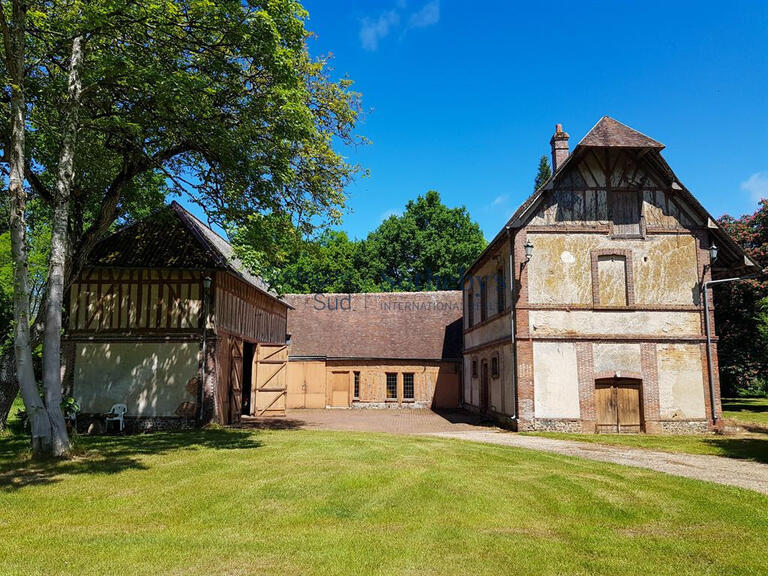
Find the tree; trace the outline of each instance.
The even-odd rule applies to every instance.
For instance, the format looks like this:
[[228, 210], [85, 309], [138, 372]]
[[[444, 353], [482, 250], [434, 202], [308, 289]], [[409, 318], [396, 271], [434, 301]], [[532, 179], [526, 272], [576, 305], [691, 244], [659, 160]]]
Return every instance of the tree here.
[[537, 175], [534, 184], [534, 191], [538, 190], [551, 176], [552, 172], [549, 161], [548, 157], [545, 155], [540, 158]]
[[[768, 316], [766, 306], [768, 302], [768, 283], [764, 280], [752, 280], [725, 284], [714, 289], [716, 327], [719, 336], [718, 349], [718, 359], [724, 395], [768, 394]], [[721, 217], [718, 222], [758, 263], [765, 265], [768, 260], [768, 200], [762, 199], [756, 213], [743, 216], [737, 219], [727, 215]]]
[[408, 290], [441, 290], [458, 289], [460, 278], [484, 248], [486, 243], [479, 225], [472, 221], [465, 207], [449, 208], [442, 203], [440, 196], [437, 191], [430, 191], [407, 204], [402, 216], [392, 215], [367, 237], [364, 243], [365, 260], [368, 264], [368, 276], [374, 284], [387, 291]]
[[324, 232], [314, 242], [305, 242], [289, 263], [279, 272], [280, 289], [284, 291], [303, 293], [327, 293], [334, 292], [341, 293], [374, 291], [375, 286], [365, 284], [363, 277], [365, 273], [364, 264], [361, 260], [361, 242], [350, 241], [345, 232], [329, 230]]
[[471, 220], [466, 208], [449, 208], [443, 204], [437, 191], [430, 191], [425, 195], [408, 202], [402, 216], [392, 215], [362, 241], [350, 241], [344, 232], [327, 232], [315, 240], [301, 243], [286, 265], [275, 274], [277, 284], [283, 291], [304, 293], [321, 292], [423, 291], [457, 289], [463, 272], [470, 266], [485, 247], [486, 243], [479, 226]]
[[[44, 201], [52, 212], [66, 213], [61, 183], [68, 180], [66, 162], [71, 161], [69, 237], [57, 233], [56, 246], [65, 248], [63, 289], [73, 281], [95, 244], [119, 221], [128, 218], [143, 201], [162, 202], [168, 193], [186, 196], [204, 208], [210, 219], [224, 225], [245, 223], [254, 211], [288, 216], [295, 225], [310, 228], [318, 222], [337, 222], [345, 201], [344, 188], [357, 171], [334, 148], [334, 143], [347, 144], [362, 141], [353, 133], [360, 102], [348, 79], [330, 80], [327, 58], [311, 59], [307, 50], [306, 12], [296, 0], [261, 2], [234, 0], [211, 2], [172, 0], [50, 3], [28, 1], [33, 15], [26, 39], [30, 63], [20, 85], [28, 92], [26, 158], [12, 165], [16, 181], [25, 176], [32, 195]], [[6, 161], [18, 134], [18, 98], [5, 94], [13, 103], [0, 118], [0, 139]], [[77, 37], [82, 38], [81, 92], [74, 117], [69, 95]], [[38, 314], [27, 348], [38, 339], [46, 324]], [[67, 147], [68, 129], [75, 125], [77, 140]], [[58, 298], [63, 284], [57, 279], [50, 294]], [[0, 386], [12, 391], [15, 382], [3, 381]], [[60, 260], [56, 260], [56, 275], [61, 278]], [[23, 206], [16, 206], [14, 214], [24, 213]], [[47, 335], [55, 339], [53, 325]]]

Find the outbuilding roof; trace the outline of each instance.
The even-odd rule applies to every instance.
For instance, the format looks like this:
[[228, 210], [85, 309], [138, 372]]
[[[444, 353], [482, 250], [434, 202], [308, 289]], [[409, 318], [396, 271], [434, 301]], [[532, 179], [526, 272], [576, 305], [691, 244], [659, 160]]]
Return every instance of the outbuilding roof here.
[[338, 294], [286, 294], [285, 299], [294, 309], [288, 312], [288, 331], [291, 336], [291, 356], [357, 359], [388, 359], [455, 360], [461, 358], [462, 340], [462, 291], [438, 291], [434, 292], [413, 292]]
[[87, 265], [93, 267], [132, 268], [213, 269], [227, 270], [258, 290], [282, 301], [264, 280], [250, 272], [236, 255], [232, 246], [224, 239], [174, 200], [171, 204], [152, 213], [148, 217], [123, 227], [97, 244], [90, 254]]

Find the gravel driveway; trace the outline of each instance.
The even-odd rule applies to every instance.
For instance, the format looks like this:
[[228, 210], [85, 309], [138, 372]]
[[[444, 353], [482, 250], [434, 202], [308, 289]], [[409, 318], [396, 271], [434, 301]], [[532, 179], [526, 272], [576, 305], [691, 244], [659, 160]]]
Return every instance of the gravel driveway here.
[[744, 488], [768, 494], [768, 465], [760, 463], [716, 456], [661, 452], [637, 448], [620, 447], [532, 436], [523, 436], [507, 432], [474, 430], [470, 431], [436, 432], [429, 435], [434, 436], [530, 449], [606, 462], [649, 469], [674, 475]]

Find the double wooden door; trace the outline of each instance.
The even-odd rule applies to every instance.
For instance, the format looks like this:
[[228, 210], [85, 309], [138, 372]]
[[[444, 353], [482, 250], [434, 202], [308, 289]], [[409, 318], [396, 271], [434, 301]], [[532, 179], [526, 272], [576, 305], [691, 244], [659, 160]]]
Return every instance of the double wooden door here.
[[597, 416], [597, 432], [610, 433], [638, 433], [643, 431], [642, 404], [642, 384], [641, 380], [621, 379], [597, 380], [595, 397]]

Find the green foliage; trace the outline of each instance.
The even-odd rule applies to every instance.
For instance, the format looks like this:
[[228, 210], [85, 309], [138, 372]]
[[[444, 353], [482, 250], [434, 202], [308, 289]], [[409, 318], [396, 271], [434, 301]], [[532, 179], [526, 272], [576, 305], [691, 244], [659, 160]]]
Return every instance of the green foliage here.
[[[714, 288], [716, 325], [719, 338], [718, 357], [723, 395], [742, 396], [748, 394], [763, 394], [768, 377], [768, 282], [754, 280], [727, 284]], [[755, 213], [737, 219], [726, 215], [720, 218], [719, 222], [747, 252], [755, 260], [764, 265], [768, 262], [768, 200], [763, 199]]]
[[[328, 292], [421, 291], [457, 289], [462, 275], [487, 244], [478, 225], [472, 222], [466, 208], [449, 208], [443, 204], [437, 191], [430, 191], [413, 201], [409, 201], [402, 215], [392, 215], [362, 241], [351, 241], [344, 232], [328, 231], [311, 241], [295, 242], [297, 236], [285, 233], [291, 247], [291, 253], [280, 254], [283, 265], [280, 269], [273, 269], [272, 280], [280, 291], [301, 293]], [[255, 248], [261, 240], [259, 236], [241, 228], [235, 236], [239, 251], [247, 262], [264, 261], [266, 257]]]
[[548, 157], [545, 155], [540, 158], [537, 174], [534, 183], [534, 191], [538, 190], [551, 176], [552, 172], [549, 161]]
[[[31, 219], [34, 224], [29, 235], [30, 248], [29, 253], [29, 276], [32, 289], [30, 294], [31, 308], [33, 313], [38, 309], [46, 281], [48, 269], [47, 265], [48, 255], [50, 251], [50, 227], [46, 219]], [[11, 332], [13, 317], [13, 274], [14, 266], [11, 251], [11, 243], [10, 232], [6, 231], [0, 234], [0, 353], [12, 346]]]
[[364, 244], [365, 257], [368, 264], [368, 275], [381, 290], [413, 290], [417, 291], [458, 289], [460, 278], [485, 247], [486, 243], [479, 225], [473, 222], [465, 207], [449, 208], [442, 203], [437, 191], [430, 191], [408, 203], [402, 216], [391, 216], [369, 235]]
[[[29, 103], [27, 151], [34, 174], [30, 182], [32, 193], [50, 204], [61, 141], [62, 112], [72, 40], [77, 34], [85, 37], [82, 102], [76, 154], [71, 226], [74, 256], [80, 256], [115, 223], [140, 218], [165, 201], [167, 194], [184, 195], [201, 206], [212, 220], [223, 225], [243, 225], [254, 212], [288, 217], [300, 228], [337, 222], [345, 205], [345, 187], [358, 171], [334, 147], [363, 142], [354, 132], [361, 102], [349, 79], [332, 80], [328, 58], [311, 58], [306, 43], [311, 34], [304, 26], [309, 15], [297, 0], [219, 0], [77, 1], [62, 3], [28, 0], [28, 80], [26, 88]], [[9, 109], [0, 107], [0, 143], [4, 148], [10, 138]], [[8, 76], [1, 61], [0, 76]]]

